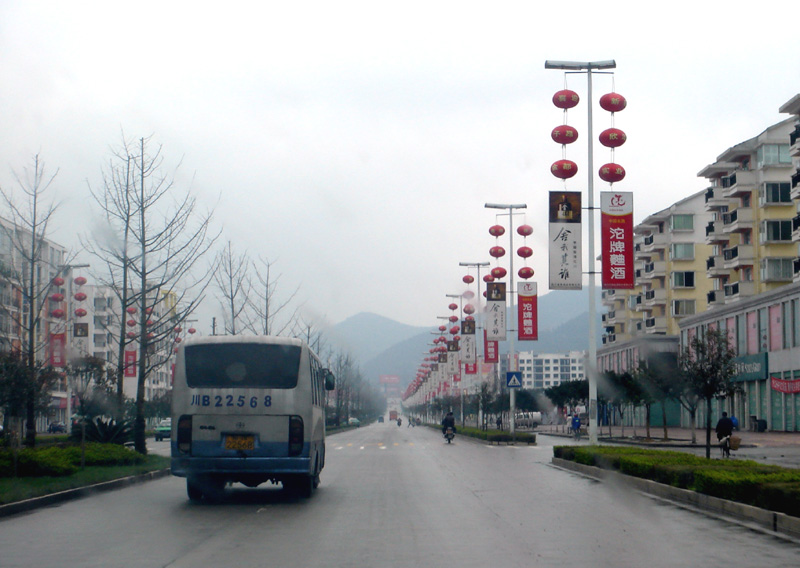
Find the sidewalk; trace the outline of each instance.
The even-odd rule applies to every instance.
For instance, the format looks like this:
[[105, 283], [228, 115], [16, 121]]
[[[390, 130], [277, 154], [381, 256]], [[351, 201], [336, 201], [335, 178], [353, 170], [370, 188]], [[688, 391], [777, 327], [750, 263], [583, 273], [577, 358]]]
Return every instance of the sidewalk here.
[[[731, 453], [734, 459], [748, 459], [760, 462], [787, 467], [800, 468], [800, 432], [764, 432], [738, 431], [734, 433], [743, 439], [739, 450]], [[602, 443], [623, 444], [633, 444], [646, 447], [684, 451], [705, 457], [706, 432], [704, 428], [696, 430], [696, 445], [692, 444], [691, 430], [687, 428], [668, 428], [668, 440], [663, 440], [664, 432], [663, 427], [650, 427], [651, 440], [646, 440], [646, 428], [625, 426], [624, 430], [619, 426], [612, 426], [609, 437], [609, 426], [603, 426], [598, 433], [598, 441]], [[539, 434], [571, 438], [567, 425], [541, 425], [534, 431]], [[720, 453], [717, 446], [715, 433], [711, 431], [711, 458], [720, 458]], [[588, 443], [588, 436], [582, 436], [581, 443]]]

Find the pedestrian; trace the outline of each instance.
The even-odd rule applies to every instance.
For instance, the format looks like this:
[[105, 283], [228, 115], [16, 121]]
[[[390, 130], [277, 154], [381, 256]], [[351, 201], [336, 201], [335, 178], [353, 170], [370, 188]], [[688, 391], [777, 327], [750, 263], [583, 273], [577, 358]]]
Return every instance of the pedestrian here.
[[499, 415], [496, 420], [496, 425], [498, 430], [502, 431], [502, 419]]
[[581, 422], [580, 415], [576, 412], [572, 417], [571, 428], [576, 439], [580, 438], [580, 434]]
[[732, 420], [728, 416], [727, 412], [723, 412], [715, 428], [716, 434], [719, 441], [720, 441], [724, 457], [730, 457], [730, 437], [732, 434], [734, 425]]

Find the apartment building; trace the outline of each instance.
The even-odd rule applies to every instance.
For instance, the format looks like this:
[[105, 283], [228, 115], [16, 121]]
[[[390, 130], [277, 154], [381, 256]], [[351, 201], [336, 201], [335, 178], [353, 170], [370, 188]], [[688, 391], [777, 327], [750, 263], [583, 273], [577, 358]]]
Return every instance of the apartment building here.
[[522, 373], [523, 388], [530, 389], [541, 389], [556, 386], [563, 382], [574, 380], [581, 380], [585, 378], [584, 364], [586, 355], [586, 351], [571, 351], [564, 353], [553, 353], [545, 354], [529, 352], [522, 352], [518, 354], [518, 368]]

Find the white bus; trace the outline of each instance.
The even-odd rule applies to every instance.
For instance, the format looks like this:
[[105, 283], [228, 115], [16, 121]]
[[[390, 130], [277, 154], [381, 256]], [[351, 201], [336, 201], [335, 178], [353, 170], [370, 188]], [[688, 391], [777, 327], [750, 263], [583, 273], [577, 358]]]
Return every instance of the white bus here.
[[334, 389], [334, 378], [305, 343], [297, 339], [260, 336], [216, 336], [190, 339], [179, 349], [175, 368], [172, 405], [171, 470], [173, 475], [187, 478], [187, 495], [194, 501], [220, 498], [227, 482], [239, 482], [253, 488], [267, 481], [282, 483], [285, 488], [307, 498], [318, 485], [325, 462], [325, 391]]

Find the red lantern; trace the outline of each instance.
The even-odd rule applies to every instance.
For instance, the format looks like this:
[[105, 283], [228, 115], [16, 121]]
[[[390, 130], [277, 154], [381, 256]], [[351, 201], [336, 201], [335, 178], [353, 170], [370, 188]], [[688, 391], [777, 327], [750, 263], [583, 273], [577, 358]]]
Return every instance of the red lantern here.
[[556, 143], [563, 144], [570, 144], [574, 142], [578, 139], [578, 133], [576, 129], [568, 125], [562, 125], [554, 128], [551, 132], [551, 137]]
[[176, 326], [174, 329], [174, 330], [176, 333], [180, 333], [182, 330], [181, 326]]
[[74, 283], [78, 286], [81, 286], [87, 283], [87, 279], [85, 277], [79, 276], [74, 279]]
[[74, 295], [75, 300], [79, 301], [83, 301], [87, 299], [87, 295], [86, 294], [82, 292], [79, 292]]
[[450, 328], [450, 333], [452, 334], [456, 334], [459, 332], [460, 328], [458, 326], [454, 326]]
[[534, 270], [532, 268], [528, 267], [522, 267], [518, 272], [519, 277], [525, 279], [531, 278], [534, 274]]
[[179, 352], [179, 348], [177, 347], [176, 347], [173, 349], [174, 353], [178, 353]]
[[129, 327], [133, 327], [136, 325], [136, 321], [132, 319], [126, 322]]
[[523, 246], [518, 249], [517, 253], [520, 257], [524, 258], [528, 258], [532, 256], [533, 252], [531, 248], [527, 246]]
[[183, 340], [180, 337], [176, 337], [174, 341], [176, 342], [174, 343], [179, 343]]
[[533, 232], [533, 228], [529, 225], [525, 224], [521, 225], [517, 228], [517, 230], [518, 234], [524, 237], [530, 236]]
[[578, 168], [576, 163], [570, 160], [562, 159], [553, 163], [551, 167], [551, 173], [556, 177], [560, 179], [568, 179], [577, 174]]
[[489, 233], [493, 236], [498, 237], [502, 236], [505, 232], [505, 228], [503, 226], [499, 225], [494, 225], [489, 228]]
[[458, 309], [458, 305], [454, 303], [450, 303], [448, 307], [450, 310], [454, 310]]
[[136, 337], [136, 332], [130, 331], [126, 333], [127, 337], [132, 339], [132, 338]]
[[626, 108], [627, 104], [626, 98], [617, 93], [608, 93], [600, 97], [599, 102], [600, 106], [605, 110], [612, 113], [620, 111]]
[[599, 177], [604, 181], [611, 183], [620, 182], [625, 176], [625, 171], [623, 167], [614, 163], [608, 163], [600, 167], [599, 173]]
[[65, 310], [61, 309], [56, 309], [51, 312], [52, 317], [60, 319], [64, 317], [65, 315]]
[[146, 334], [147, 339], [153, 339], [155, 336], [156, 335], [152, 332], [150, 332]]
[[152, 326], [155, 322], [153, 320], [149, 319], [146, 321], [146, 325], [148, 326]]
[[463, 309], [463, 312], [467, 314], [473, 314], [475, 311], [475, 307], [471, 304], [466, 304]]
[[136, 313], [136, 308], [131, 306], [126, 309], [127, 313], [132, 315]]
[[474, 282], [474, 277], [470, 275], [465, 275], [462, 279], [463, 282], [467, 284], [470, 284]]
[[494, 278], [498, 278], [499, 279], [503, 278], [507, 275], [507, 271], [505, 268], [501, 267], [496, 267], [491, 270], [491, 274]]
[[622, 146], [626, 141], [626, 135], [622, 130], [615, 128], [610, 128], [603, 131], [599, 136], [599, 140], [604, 147], [615, 148]]
[[145, 313], [149, 315], [150, 314], [152, 313], [153, 309], [154, 308], [150, 307], [145, 309]]
[[440, 325], [438, 329], [440, 330], [438, 331], [444, 332], [446, 330], [446, 326], [444, 325]]
[[192, 327], [191, 327], [188, 329], [188, 333], [191, 334], [192, 334], [196, 333], [196, 329]]
[[459, 318], [457, 318], [459, 317], [454, 315], [449, 317], [449, 321], [452, 323], [457, 322]]
[[64, 295], [60, 293], [55, 293], [50, 296], [50, 300], [54, 302], [62, 302], [64, 299]]
[[469, 300], [473, 298], [475, 294], [470, 290], [468, 290], [462, 293], [462, 297], [467, 299]]
[[461, 338], [460, 335], [457, 334], [453, 336], [453, 340], [456, 341], [460, 341]]
[[85, 309], [81, 308], [77, 308], [74, 312], [77, 317], [83, 317], [87, 315], [87, 311]]
[[497, 258], [503, 257], [505, 254], [505, 250], [503, 247], [499, 246], [495, 246], [490, 248], [489, 252], [492, 257]]
[[490, 274], [488, 274], [483, 277], [483, 281], [487, 283], [490, 283], [494, 281], [494, 277]]
[[465, 317], [466, 322], [467, 321], [475, 321], [475, 318], [473, 316], [469, 315]]
[[64, 285], [65, 281], [64, 278], [60, 277], [56, 277], [52, 280], [52, 284], [59, 287]]
[[579, 102], [579, 97], [577, 93], [567, 89], [557, 91], [553, 97], [553, 102], [556, 107], [562, 109], [567, 109], [575, 107]]

